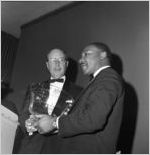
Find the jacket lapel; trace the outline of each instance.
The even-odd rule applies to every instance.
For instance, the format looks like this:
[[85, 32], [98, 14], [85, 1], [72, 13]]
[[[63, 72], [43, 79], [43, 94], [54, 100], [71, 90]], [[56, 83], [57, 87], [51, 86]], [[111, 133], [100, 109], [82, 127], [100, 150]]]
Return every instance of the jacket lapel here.
[[79, 95], [76, 101], [78, 101], [82, 96], [88, 89], [91, 85], [91, 84], [95, 83], [93, 82], [100, 78], [102, 73], [106, 70], [112, 67], [109, 67], [105, 69], [98, 73], [96, 77], [92, 79], [82, 91]]
[[64, 84], [63, 88], [61, 92], [56, 105], [52, 113], [52, 115], [54, 115], [59, 116], [61, 113], [65, 108], [67, 104], [66, 105], [66, 101], [69, 97], [68, 98], [68, 93], [66, 92], [69, 92], [69, 81], [67, 81], [67, 78]]
[[42, 87], [46, 89], [49, 89], [50, 87], [50, 79], [48, 80], [43, 82]]
[[82, 90], [75, 102], [75, 107], [73, 108], [73, 112], [77, 107], [77, 105], [81, 102], [79, 102], [82, 97], [87, 91], [87, 90], [91, 88], [89, 87], [93, 84], [94, 84], [95, 81], [99, 78], [100, 78], [102, 70], [99, 74], [98, 72], [98, 75], [90, 81], [89, 82], [86, 87]]

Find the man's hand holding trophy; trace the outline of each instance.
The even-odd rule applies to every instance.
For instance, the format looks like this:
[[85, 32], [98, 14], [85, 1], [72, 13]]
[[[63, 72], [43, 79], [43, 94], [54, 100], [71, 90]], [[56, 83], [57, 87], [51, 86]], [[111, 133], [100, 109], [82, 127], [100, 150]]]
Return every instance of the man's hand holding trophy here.
[[[54, 131], [50, 133], [57, 133], [56, 128], [56, 124], [53, 123], [57, 121], [56, 120], [57, 118], [55, 114], [53, 115], [49, 115], [48, 110], [48, 104], [47, 102], [49, 94], [49, 89], [42, 88], [37, 90], [35, 89], [31, 89], [30, 93], [30, 97], [29, 102], [30, 100], [29, 109], [30, 115], [28, 119], [25, 122], [25, 126], [27, 131], [30, 137], [34, 132], [38, 132], [41, 134], [47, 133], [51, 131]], [[59, 88], [57, 88], [57, 91], [61, 91], [61, 95], [62, 95], [66, 98], [65, 102], [66, 106], [58, 117], [60, 117], [63, 115], [67, 115], [71, 109], [73, 105], [74, 101], [73, 97], [69, 94], [63, 90], [59, 90]]]

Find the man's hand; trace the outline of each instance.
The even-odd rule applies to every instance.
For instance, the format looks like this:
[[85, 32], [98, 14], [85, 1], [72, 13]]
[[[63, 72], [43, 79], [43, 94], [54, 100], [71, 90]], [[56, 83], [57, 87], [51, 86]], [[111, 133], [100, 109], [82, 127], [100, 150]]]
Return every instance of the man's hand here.
[[49, 115], [36, 115], [37, 118], [39, 118], [39, 120], [37, 124], [36, 123], [36, 128], [37, 128], [39, 133], [42, 134], [49, 133], [49, 132], [54, 130], [55, 128], [56, 130], [56, 126], [54, 125], [56, 121], [56, 118], [58, 117], [54, 117]]
[[34, 126], [37, 124], [38, 118], [37, 119], [34, 115], [30, 115], [29, 120], [28, 118], [25, 122], [25, 125], [26, 129], [29, 134], [29, 136], [33, 134], [33, 132], [37, 131], [36, 127]]

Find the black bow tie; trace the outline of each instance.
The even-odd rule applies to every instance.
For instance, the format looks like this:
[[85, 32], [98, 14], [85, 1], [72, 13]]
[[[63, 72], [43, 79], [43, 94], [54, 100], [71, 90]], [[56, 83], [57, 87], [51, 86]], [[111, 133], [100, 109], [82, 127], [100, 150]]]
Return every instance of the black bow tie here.
[[50, 79], [50, 83], [56, 82], [60, 82], [63, 83], [64, 81], [64, 79]]

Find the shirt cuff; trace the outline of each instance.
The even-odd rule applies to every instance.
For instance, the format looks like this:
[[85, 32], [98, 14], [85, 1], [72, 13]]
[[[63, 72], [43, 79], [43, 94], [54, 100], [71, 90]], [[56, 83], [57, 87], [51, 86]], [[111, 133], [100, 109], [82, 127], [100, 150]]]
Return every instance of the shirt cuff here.
[[56, 126], [58, 130], [59, 128], [59, 122], [58, 124], [60, 116], [56, 118]]

